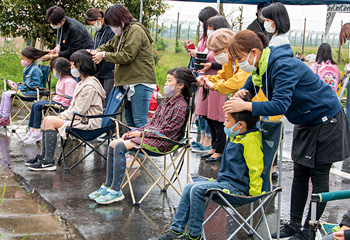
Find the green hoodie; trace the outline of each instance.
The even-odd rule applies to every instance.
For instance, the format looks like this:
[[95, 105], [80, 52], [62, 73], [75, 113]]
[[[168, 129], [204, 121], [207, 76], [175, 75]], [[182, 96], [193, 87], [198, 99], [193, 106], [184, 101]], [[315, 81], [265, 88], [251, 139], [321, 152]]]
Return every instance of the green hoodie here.
[[[137, 22], [132, 22], [125, 30], [122, 35], [116, 35], [109, 41], [105, 44], [102, 45], [96, 50], [100, 52], [105, 51], [105, 56], [104, 60], [107, 62], [111, 62], [116, 64], [114, 75], [115, 86], [119, 86], [129, 84], [138, 84], [142, 83], [155, 84], [156, 80], [154, 68], [154, 63], [152, 47], [152, 43], [153, 41], [149, 32], [143, 25]], [[117, 49], [120, 37], [122, 37], [118, 53]]]

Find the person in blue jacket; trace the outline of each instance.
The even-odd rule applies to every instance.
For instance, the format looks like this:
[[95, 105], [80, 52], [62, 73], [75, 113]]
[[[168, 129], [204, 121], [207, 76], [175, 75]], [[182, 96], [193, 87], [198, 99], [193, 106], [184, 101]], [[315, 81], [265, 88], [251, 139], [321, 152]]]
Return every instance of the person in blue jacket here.
[[23, 85], [19, 85], [17, 90], [17, 85], [13, 85], [13, 90], [3, 92], [2, 95], [0, 107], [0, 126], [10, 124], [10, 120], [9, 117], [11, 109], [12, 103], [11, 98], [18, 90], [18, 94], [32, 95], [36, 95], [36, 91], [31, 90], [27, 87], [33, 88], [38, 87], [44, 87], [43, 75], [41, 70], [35, 63], [35, 61], [48, 53], [49, 52], [39, 50], [33, 47], [26, 47], [21, 53], [21, 65], [24, 67], [23, 72]]
[[[232, 57], [236, 59], [240, 68], [247, 72], [252, 72], [242, 89], [236, 93], [234, 97], [227, 101], [224, 107], [224, 111], [234, 112], [246, 110], [251, 111], [253, 116], [265, 116], [284, 115], [294, 126], [292, 150], [292, 159], [294, 163], [294, 173], [291, 197], [290, 223], [285, 224], [281, 230], [281, 238], [298, 239], [309, 239], [308, 224], [310, 217], [310, 210], [302, 228], [301, 221], [308, 196], [309, 178], [312, 182], [312, 193], [329, 192], [329, 173], [333, 162], [342, 161], [350, 156], [350, 144], [349, 140], [350, 135], [349, 126], [342, 106], [335, 93], [328, 84], [324, 83], [307, 65], [295, 58], [290, 45], [286, 44], [275, 47], [268, 47], [268, 39], [261, 33], [256, 34], [248, 29], [237, 33], [229, 45], [229, 50]], [[256, 94], [261, 87], [269, 102], [246, 102], [241, 99], [246, 93]], [[317, 220], [321, 217], [325, 207], [325, 202], [317, 208]], [[272, 237], [276, 238], [277, 234], [273, 232]]]

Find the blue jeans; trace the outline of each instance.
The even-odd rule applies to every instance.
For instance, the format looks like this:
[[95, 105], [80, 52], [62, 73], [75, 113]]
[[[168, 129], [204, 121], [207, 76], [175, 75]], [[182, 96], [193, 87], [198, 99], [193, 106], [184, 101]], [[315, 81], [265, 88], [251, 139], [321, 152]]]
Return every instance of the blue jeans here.
[[[31, 107], [31, 111], [29, 121], [29, 127], [36, 128], [40, 128], [42, 119], [42, 110], [44, 107], [44, 106], [49, 104], [49, 103], [48, 99], [47, 101], [40, 101], [33, 103]], [[62, 105], [60, 103], [53, 101], [52, 100], [52, 104]]]
[[205, 206], [206, 201], [205, 198], [205, 192], [209, 189], [213, 188], [224, 189], [228, 189], [231, 194], [242, 195], [247, 195], [242, 192], [226, 182], [208, 181], [203, 181], [191, 183], [186, 185], [183, 191], [178, 208], [174, 217], [171, 229], [179, 232], [184, 233], [186, 227], [188, 221], [189, 232], [191, 236], [199, 236], [202, 232], [202, 225], [204, 220]]
[[208, 124], [207, 120], [206, 120], [201, 117], [199, 117], [198, 120], [200, 126], [201, 134], [203, 134], [204, 133], [206, 137], [211, 138], [211, 133], [210, 128]]
[[133, 127], [139, 128], [147, 124], [147, 116], [149, 109], [149, 105], [150, 101], [153, 91], [154, 90], [141, 84], [139, 84], [134, 86], [135, 92], [133, 96], [131, 97], [131, 101], [127, 101], [126, 105], [125, 114], [125, 118], [127, 122], [128, 126]]

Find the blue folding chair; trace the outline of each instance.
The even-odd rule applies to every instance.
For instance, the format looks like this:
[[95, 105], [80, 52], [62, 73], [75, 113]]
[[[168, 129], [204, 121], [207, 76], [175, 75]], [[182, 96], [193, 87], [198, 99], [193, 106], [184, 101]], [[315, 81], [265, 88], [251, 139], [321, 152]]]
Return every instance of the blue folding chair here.
[[329, 192], [314, 194], [312, 194], [311, 201], [311, 218], [309, 222], [309, 229], [310, 233], [309, 238], [311, 240], [320, 240], [327, 234], [332, 232], [333, 227], [338, 226], [338, 224], [334, 224], [321, 222], [318, 220], [316, 220], [316, 214], [317, 206], [319, 203], [323, 203], [331, 201], [346, 199], [350, 199], [350, 190], [340, 190], [338, 191]]
[[[155, 186], [158, 186], [161, 191], [167, 191], [170, 185], [181, 197], [182, 187], [179, 175], [183, 167], [186, 155], [187, 155], [187, 184], [189, 180], [189, 163], [190, 133], [190, 122], [193, 104], [194, 102], [194, 96], [189, 101], [189, 110], [186, 115], [186, 119], [182, 128], [182, 134], [179, 141], [175, 141], [158, 132], [145, 129], [142, 134], [141, 144], [137, 146], [129, 151], [134, 157], [129, 168], [126, 169], [124, 179], [121, 186], [121, 190], [128, 184], [133, 203], [134, 204], [140, 204], [145, 199]], [[139, 201], [136, 202], [131, 182], [131, 178], [142, 168], [153, 181], [153, 183]], [[170, 151], [166, 152], [160, 152], [159, 150], [151, 148], [143, 144], [143, 141], [145, 136], [145, 132], [150, 132], [154, 133], [164, 140], [174, 145]], [[160, 175], [156, 180], [155, 176], [146, 168], [146, 162], [151, 162], [150, 166], [155, 168]], [[164, 166], [163, 171], [151, 157], [164, 157]], [[130, 175], [134, 161], [138, 161], [140, 165], [135, 169], [131, 175]], [[132, 129], [116, 119], [117, 129], [118, 132], [119, 124]], [[172, 166], [174, 168], [170, 178], [166, 175]], [[144, 156], [143, 160], [137, 159], [142, 153]], [[158, 183], [163, 177], [163, 187]], [[170, 156], [170, 163], [167, 165], [167, 156]], [[179, 186], [179, 190], [174, 184], [176, 181]], [[119, 137], [119, 133], [117, 132], [117, 136]]]
[[[67, 136], [65, 140], [61, 138], [61, 142], [62, 150], [59, 162], [63, 161], [65, 171], [70, 171], [92, 153], [95, 152], [99, 155], [106, 160], [105, 155], [100, 153], [97, 149], [107, 141], [109, 142], [112, 137], [115, 126], [112, 122], [111, 117], [122, 116], [122, 110], [124, 107], [127, 91], [124, 90], [123, 87], [114, 87], [109, 95], [108, 100], [107, 106], [104, 111], [103, 115], [93, 115], [87, 116], [74, 112], [72, 122], [70, 126], [66, 128]], [[84, 117], [88, 119], [95, 118], [102, 118], [102, 123], [101, 128], [96, 129], [92, 130], [83, 130], [72, 127], [76, 116]], [[79, 160], [74, 163], [71, 167], [66, 167], [66, 158], [83, 144], [85, 144], [91, 148], [89, 152]], [[65, 155], [65, 150], [69, 135], [75, 137], [81, 142], [66, 154]], [[103, 134], [107, 134], [106, 138], [100, 143], [95, 147], [88, 142], [94, 140]]]
[[[226, 239], [231, 239], [238, 234], [238, 232], [242, 229], [249, 235], [255, 235], [262, 240], [264, 239], [258, 234], [257, 229], [262, 221], [264, 220], [268, 233], [269, 239], [271, 239], [269, 227], [266, 218], [266, 213], [272, 205], [273, 201], [277, 195], [282, 189], [281, 185], [275, 186], [272, 185], [271, 174], [271, 169], [281, 143], [283, 134], [283, 122], [279, 121], [271, 121], [263, 119], [260, 126], [262, 134], [264, 170], [261, 176], [263, 180], [262, 194], [257, 196], [241, 196], [228, 193], [223, 190], [214, 188], [207, 190], [206, 195], [208, 199], [206, 203], [206, 209], [211, 201], [215, 201], [219, 205], [207, 219], [203, 223], [203, 228], [213, 217], [222, 208], [233, 220], [239, 224], [239, 227]], [[249, 216], [245, 219], [235, 208], [246, 204], [251, 204], [251, 211]], [[254, 227], [253, 218], [258, 212], [261, 212], [261, 216]], [[193, 181], [209, 181], [202, 177], [193, 177]], [[280, 163], [279, 167], [282, 168], [282, 154], [280, 154]], [[258, 201], [258, 206], [254, 208], [254, 202]], [[206, 239], [204, 230], [202, 236]], [[279, 220], [278, 223], [277, 229], [279, 229]], [[229, 211], [229, 208], [233, 213]]]
[[[31, 87], [26, 84], [22, 82], [17, 83], [17, 89], [22, 85], [29, 89], [25, 93], [25, 95], [23, 95], [17, 91], [12, 97], [12, 105], [16, 104], [18, 106], [18, 110], [13, 115], [12, 111], [9, 116], [11, 128], [11, 132], [15, 132], [23, 123], [23, 122], [29, 118], [31, 110], [30, 105], [31, 104], [36, 101], [40, 101], [41, 98], [45, 96], [48, 97], [50, 96], [50, 66], [38, 65], [39, 69], [41, 70], [43, 75], [43, 79], [41, 85], [36, 87]], [[12, 124], [15, 122], [15, 118], [20, 115], [21, 111], [24, 113], [24, 117], [16, 127]], [[4, 89], [7, 90], [7, 84], [8, 86], [7, 80], [3, 79], [4, 81]]]

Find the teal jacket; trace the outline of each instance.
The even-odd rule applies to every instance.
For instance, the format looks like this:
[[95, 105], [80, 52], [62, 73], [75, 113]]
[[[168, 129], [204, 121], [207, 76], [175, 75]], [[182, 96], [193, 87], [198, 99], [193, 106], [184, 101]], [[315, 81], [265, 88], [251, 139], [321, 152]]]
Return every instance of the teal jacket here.
[[220, 169], [217, 176], [217, 182], [228, 182], [234, 187], [247, 194], [247, 195], [254, 196], [261, 194], [263, 181], [261, 177], [264, 168], [262, 146], [262, 137], [261, 132], [257, 129], [253, 129], [236, 136], [235, 138], [229, 138], [226, 143]]

